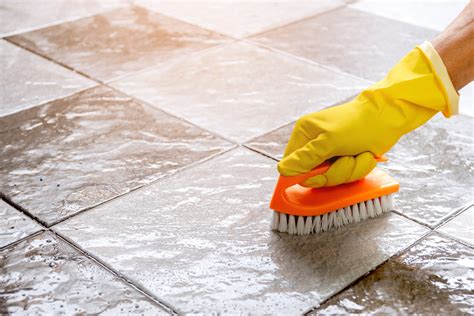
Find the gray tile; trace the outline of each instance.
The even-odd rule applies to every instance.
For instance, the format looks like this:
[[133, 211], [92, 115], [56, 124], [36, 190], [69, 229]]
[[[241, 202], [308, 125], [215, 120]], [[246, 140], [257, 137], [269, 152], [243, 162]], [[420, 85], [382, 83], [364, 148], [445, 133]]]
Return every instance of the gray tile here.
[[461, 244], [446, 239], [434, 234], [412, 248], [404, 254], [385, 263], [369, 275], [345, 291], [332, 298], [312, 314], [323, 315], [333, 314], [340, 315], [346, 314], [383, 315], [395, 314], [400, 315], [472, 315], [474, 311], [474, 250]]
[[253, 37], [253, 40], [320, 63], [333, 66], [343, 71], [371, 80], [377, 81], [383, 78], [390, 68], [402, 57], [416, 45], [421, 43], [425, 40], [433, 38], [438, 32], [388, 19], [350, 8], [341, 8], [300, 22]]
[[0, 191], [16, 203], [49, 225], [57, 221], [116, 196], [172, 173], [181, 168], [229, 148], [230, 144], [210, 134], [111, 89], [100, 86], [63, 99], [59, 100], [0, 119], [0, 159], [1, 171]]
[[[459, 116], [448, 119], [438, 115], [422, 127], [403, 137], [390, 151], [387, 155], [390, 159], [390, 163], [379, 165], [387, 170], [392, 176], [400, 182], [401, 188], [396, 197], [396, 209], [413, 218], [421, 221], [433, 227], [439, 223], [444, 217], [448, 216], [457, 209], [473, 201], [474, 173], [474, 118]], [[283, 152], [292, 130], [292, 124], [253, 140], [246, 144], [278, 159], [282, 157]]]
[[269, 230], [271, 215], [268, 204], [277, 176], [275, 162], [248, 150], [237, 149], [137, 191], [59, 224], [53, 228], [76, 242], [87, 251], [97, 256], [175, 307], [179, 311], [185, 313], [198, 312], [207, 314], [213, 312], [228, 314], [293, 314], [302, 312], [343, 288], [362, 275], [419, 238], [427, 230], [395, 213], [323, 234], [300, 237], [274, 233]]
[[96, 83], [83, 77], [56, 64], [0, 39], [0, 51], [2, 63], [0, 67], [2, 75], [0, 77], [0, 116], [7, 115], [36, 105], [72, 94], [76, 92], [95, 85]]
[[388, 18], [441, 31], [453, 21], [462, 10], [469, 0], [417, 0], [411, 1], [389, 0], [362, 0], [354, 3], [351, 7]]
[[16, 315], [23, 314], [34, 315], [87, 314], [126, 315], [130, 314], [163, 315], [168, 314], [161, 307], [121, 281], [110, 273], [96, 264], [50, 233], [42, 233], [13, 246], [0, 251], [0, 265], [2, 269], [0, 276], [0, 313]]
[[0, 200], [0, 248], [4, 247], [11, 243], [21, 239], [38, 231], [41, 230], [42, 227], [26, 216], [6, 203], [2, 200]]
[[474, 206], [471, 206], [466, 210], [452, 219], [447, 223], [440, 228], [439, 227], [439, 231], [448, 234], [468, 243], [474, 246]]
[[165, 14], [225, 34], [238, 38], [244, 37], [286, 24], [310, 16], [341, 6], [344, 2], [335, 0], [322, 0], [314, 1], [306, 0], [294, 2], [275, 1], [275, 2], [268, 1], [262, 2], [233, 1], [221, 2], [201, 1], [197, 2], [138, 0], [136, 3]]
[[367, 81], [360, 80], [299, 61], [293, 58], [245, 43], [239, 42], [210, 49], [188, 58], [181, 59], [172, 64], [147, 71], [113, 83], [116, 88], [147, 101], [156, 106], [214, 132], [240, 142], [244, 141], [290, 122], [303, 114], [332, 105], [354, 94], [362, 88], [368, 85]]
[[149, 11], [140, 7], [127, 7], [101, 14], [10, 37], [8, 39], [22, 46], [89, 75], [94, 78], [102, 81], [106, 81], [153, 66], [156, 66], [176, 57], [224, 42], [225, 38], [217, 34], [183, 22]]
[[62, 0], [32, 1], [17, 0], [13, 1], [2, 1], [0, 9], [0, 35], [5, 36], [11, 34], [18, 33], [47, 26], [48, 25], [60, 23], [64, 21], [98, 13], [122, 6], [126, 5], [127, 0], [109, 0], [105, 1], [93, 0]]

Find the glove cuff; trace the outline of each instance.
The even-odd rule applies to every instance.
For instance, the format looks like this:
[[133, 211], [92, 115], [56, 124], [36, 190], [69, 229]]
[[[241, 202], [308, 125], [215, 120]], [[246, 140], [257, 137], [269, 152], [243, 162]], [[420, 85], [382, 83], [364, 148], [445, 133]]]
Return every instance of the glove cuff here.
[[444, 116], [448, 118], [453, 115], [457, 115], [459, 112], [459, 95], [454, 87], [447, 70], [445, 65], [442, 59], [437, 52], [430, 42], [426, 41], [417, 47], [423, 52], [423, 53], [427, 59], [432, 69], [440, 83], [447, 100], [447, 108], [442, 112]]

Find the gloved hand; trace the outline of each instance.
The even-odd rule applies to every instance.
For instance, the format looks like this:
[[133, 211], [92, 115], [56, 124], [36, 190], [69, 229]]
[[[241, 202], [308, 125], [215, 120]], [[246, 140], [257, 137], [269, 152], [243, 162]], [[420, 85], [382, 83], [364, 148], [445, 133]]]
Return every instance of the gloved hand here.
[[289, 176], [306, 173], [326, 160], [340, 156], [325, 174], [308, 179], [303, 185], [313, 187], [332, 186], [357, 180], [368, 174], [376, 165], [374, 155], [379, 156], [385, 153], [398, 141], [401, 136], [417, 128], [441, 110], [446, 117], [457, 113], [458, 95], [452, 84], [446, 69], [441, 59], [430, 43], [426, 42], [409, 52], [388, 74], [384, 79], [368, 88], [350, 102], [301, 117], [297, 122], [286, 148], [283, 159], [278, 163], [278, 170], [282, 175]]

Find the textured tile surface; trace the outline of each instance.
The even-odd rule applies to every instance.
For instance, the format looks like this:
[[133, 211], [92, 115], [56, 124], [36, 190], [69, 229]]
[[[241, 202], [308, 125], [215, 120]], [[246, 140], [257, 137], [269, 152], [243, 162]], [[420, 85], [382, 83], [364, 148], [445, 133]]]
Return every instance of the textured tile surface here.
[[391, 161], [386, 167], [392, 176], [400, 182], [401, 189], [397, 196], [396, 209], [411, 217], [422, 221], [432, 226], [438, 224], [443, 217], [447, 216], [457, 209], [473, 201], [474, 173], [474, 118], [458, 116], [446, 120], [442, 115], [438, 115], [422, 127], [403, 137], [396, 146], [391, 149], [388, 155]]
[[28, 239], [16, 245], [0, 251], [0, 264], [2, 273], [0, 275], [0, 312], [7, 314], [52, 315], [67, 314], [96, 314], [103, 313], [113, 315], [121, 314], [126, 315], [131, 314], [146, 315], [166, 314], [165, 311], [135, 290], [126, 285], [107, 271], [94, 263], [60, 240], [48, 233], [44, 233]]
[[120, 271], [175, 307], [180, 312], [199, 312], [208, 314], [213, 311], [228, 314], [252, 313], [257, 314], [294, 314], [304, 311], [345, 286], [395, 253], [416, 240], [425, 232], [424, 228], [400, 216], [393, 214], [317, 236], [299, 237], [273, 233], [269, 229], [271, 214], [267, 206], [277, 176], [274, 162], [251, 151], [237, 149], [149, 186], [76, 217], [53, 227], [88, 251], [98, 256]]
[[439, 229], [440, 232], [446, 233], [459, 239], [469, 243], [474, 246], [474, 206], [471, 206], [470, 208], [464, 211]]
[[243, 1], [205, 2], [201, 1], [197, 2], [180, 2], [164, 1], [138, 0], [136, 3], [163, 13], [215, 31], [235, 37], [240, 38], [289, 23], [293, 21], [341, 6], [344, 2], [334, 0], [302, 1], [292, 2], [286, 1], [272, 2], [268, 1], [252, 2]]
[[238, 141], [243, 141], [290, 122], [305, 113], [314, 111], [333, 104], [354, 94], [363, 87], [368, 85], [366, 81], [359, 80], [304, 63], [280, 54], [244, 43], [235, 43], [211, 49], [189, 58], [184, 58], [166, 67], [154, 69], [116, 82], [112, 84], [119, 89], [147, 101], [156, 106], [193, 122], [202, 127]]
[[126, 4], [126, 0], [109, 0], [105, 1], [93, 0], [60, 0], [34, 1], [16, 0], [14, 1], [2, 1], [0, 9], [0, 35], [3, 36], [10, 34], [23, 32], [28, 30], [40, 28], [52, 24], [60, 23], [63, 21], [78, 18], [83, 16], [90, 15], [115, 8]]
[[383, 78], [390, 68], [402, 57], [418, 44], [435, 36], [438, 32], [381, 17], [350, 8], [342, 8], [331, 12], [262, 34], [252, 39], [287, 52], [313, 60], [319, 63], [330, 65], [349, 73], [368, 79], [376, 81]]
[[139, 7], [131, 7], [114, 10], [106, 13], [11, 37], [9, 39], [36, 52], [40, 53], [100, 80], [104, 81], [152, 66], [158, 65], [178, 55], [191, 52], [223, 42], [223, 37], [214, 33], [186, 23], [154, 13]]
[[[401, 188], [396, 197], [396, 209], [411, 217], [433, 226], [437, 224], [441, 219], [457, 209], [473, 201], [474, 173], [474, 119], [469, 117], [456, 116], [448, 120], [439, 114], [425, 125], [402, 138], [397, 145], [392, 148], [388, 154], [391, 161], [386, 165], [380, 165], [384, 168], [388, 169], [391, 175], [400, 182]], [[282, 156], [283, 152], [292, 130], [292, 124], [258, 138], [247, 143], [252, 147], [267, 153], [279, 160]]]
[[474, 313], [474, 250], [461, 244], [442, 238], [437, 235], [432, 235], [402, 255], [389, 261], [347, 290], [331, 299], [313, 314], [327, 315], [332, 314], [372, 314], [376, 315], [385, 314], [428, 315], [432, 314], [449, 315], [469, 315]]
[[25, 209], [49, 224], [163, 176], [172, 173], [178, 169], [223, 150], [228, 144], [205, 132], [153, 108], [134, 101], [130, 98], [105, 87], [97, 87], [66, 98], [49, 103], [43, 106], [0, 118], [0, 146], [3, 150], [0, 155], [1, 179], [0, 187], [2, 192]]
[[441, 31], [458, 15], [470, 0], [362, 0], [354, 3], [351, 7], [361, 10], [404, 22]]
[[0, 67], [2, 75], [0, 77], [0, 116], [10, 114], [51, 100], [69, 95], [75, 92], [95, 85], [95, 83], [77, 74], [5, 41], [0, 39], [0, 53], [2, 61]]
[[9, 244], [34, 233], [41, 230], [41, 226], [37, 224], [19, 211], [15, 209], [0, 199], [0, 248], [5, 246]]

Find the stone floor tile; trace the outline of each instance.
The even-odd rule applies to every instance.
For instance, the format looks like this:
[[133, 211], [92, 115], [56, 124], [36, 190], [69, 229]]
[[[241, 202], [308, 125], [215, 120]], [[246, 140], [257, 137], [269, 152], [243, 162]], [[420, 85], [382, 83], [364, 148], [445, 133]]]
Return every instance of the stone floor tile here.
[[106, 314], [111, 315], [127, 314], [166, 315], [165, 310], [102, 268], [50, 233], [43, 233], [0, 251], [0, 264], [2, 273], [0, 275], [0, 313], [15, 315], [21, 314], [38, 315]]
[[354, 3], [350, 7], [389, 18], [412, 24], [441, 31], [460, 13], [469, 0], [382, 0], [362, 0]]
[[341, 6], [344, 4], [342, 1], [330, 0], [286, 2], [284, 1], [248, 2], [242, 1], [212, 2], [208, 1], [190, 2], [156, 1], [148, 0], [137, 0], [136, 3], [170, 16], [237, 38], [241, 38], [270, 29]]
[[3, 1], [0, 10], [0, 36], [5, 36], [43, 27], [61, 22], [86, 16], [113, 9], [127, 4], [127, 0], [109, 0], [105, 1], [93, 0], [59, 0], [37, 1], [17, 1]]
[[268, 133], [258, 137], [246, 143], [246, 147], [247, 146], [260, 152], [279, 160], [283, 158], [283, 154], [292, 131], [294, 127], [294, 122]]
[[311, 314], [318, 315], [341, 315], [345, 314], [382, 315], [430, 315], [434, 314], [445, 315], [472, 315], [474, 311], [474, 250], [459, 243], [444, 238], [435, 234], [428, 237], [402, 255], [390, 260], [343, 292], [332, 298]]
[[42, 227], [26, 216], [19, 211], [15, 209], [2, 200], [0, 200], [0, 248], [4, 247], [11, 243], [21, 239], [38, 231], [42, 229]]
[[352, 95], [370, 83], [316, 66], [243, 42], [239, 42], [214, 48], [188, 58], [183, 58], [165, 67], [156, 68], [112, 83], [115, 87], [176, 115], [214, 132], [237, 141], [242, 142], [292, 121], [303, 114], [332, 105]]
[[225, 41], [224, 37], [215, 33], [200, 28], [147, 10], [143, 8], [132, 6], [58, 25], [10, 37], [8, 39], [20, 45], [91, 76], [102, 81], [106, 81], [152, 66], [156, 66], [174, 57], [205, 48]]
[[436, 36], [437, 32], [435, 31], [381, 17], [350, 8], [341, 8], [300, 22], [253, 37], [253, 40], [317, 62], [335, 67], [341, 70], [370, 80], [377, 81], [383, 78], [388, 71], [396, 62], [417, 45]]
[[301, 237], [274, 233], [269, 230], [271, 215], [268, 204], [277, 176], [275, 162], [249, 150], [237, 149], [108, 203], [56, 225], [53, 229], [73, 240], [87, 251], [97, 256], [183, 313], [197, 312], [207, 314], [214, 312], [226, 314], [293, 314], [301, 312], [317, 304], [421, 237], [427, 231], [421, 226], [394, 213], [324, 234]]
[[50, 224], [123, 193], [174, 172], [180, 168], [201, 160], [230, 147], [230, 144], [208, 133], [109, 88], [99, 86], [64, 99], [59, 100], [0, 119], [0, 159], [1, 171], [0, 191], [29, 212], [43, 221]]
[[[391, 161], [381, 167], [388, 170], [390, 174], [400, 182], [401, 188], [396, 197], [396, 209], [413, 218], [421, 221], [433, 227], [439, 223], [442, 219], [461, 207], [471, 202], [473, 197], [472, 192], [474, 185], [474, 119], [466, 116], [458, 116], [448, 119], [438, 115], [422, 127], [403, 137], [397, 145], [393, 147], [387, 155]], [[281, 157], [292, 130], [292, 124], [250, 141], [247, 145], [268, 154], [277, 159]]]
[[439, 231], [448, 234], [473, 245], [474, 247], [474, 206], [471, 206], [466, 210], [452, 219], [446, 224], [439, 228]]
[[52, 100], [66, 96], [83, 89], [94, 86], [96, 83], [69, 70], [7, 42], [0, 39], [0, 53], [2, 62], [0, 67], [1, 71], [0, 82], [1, 89], [0, 96], [0, 116], [7, 115]]

